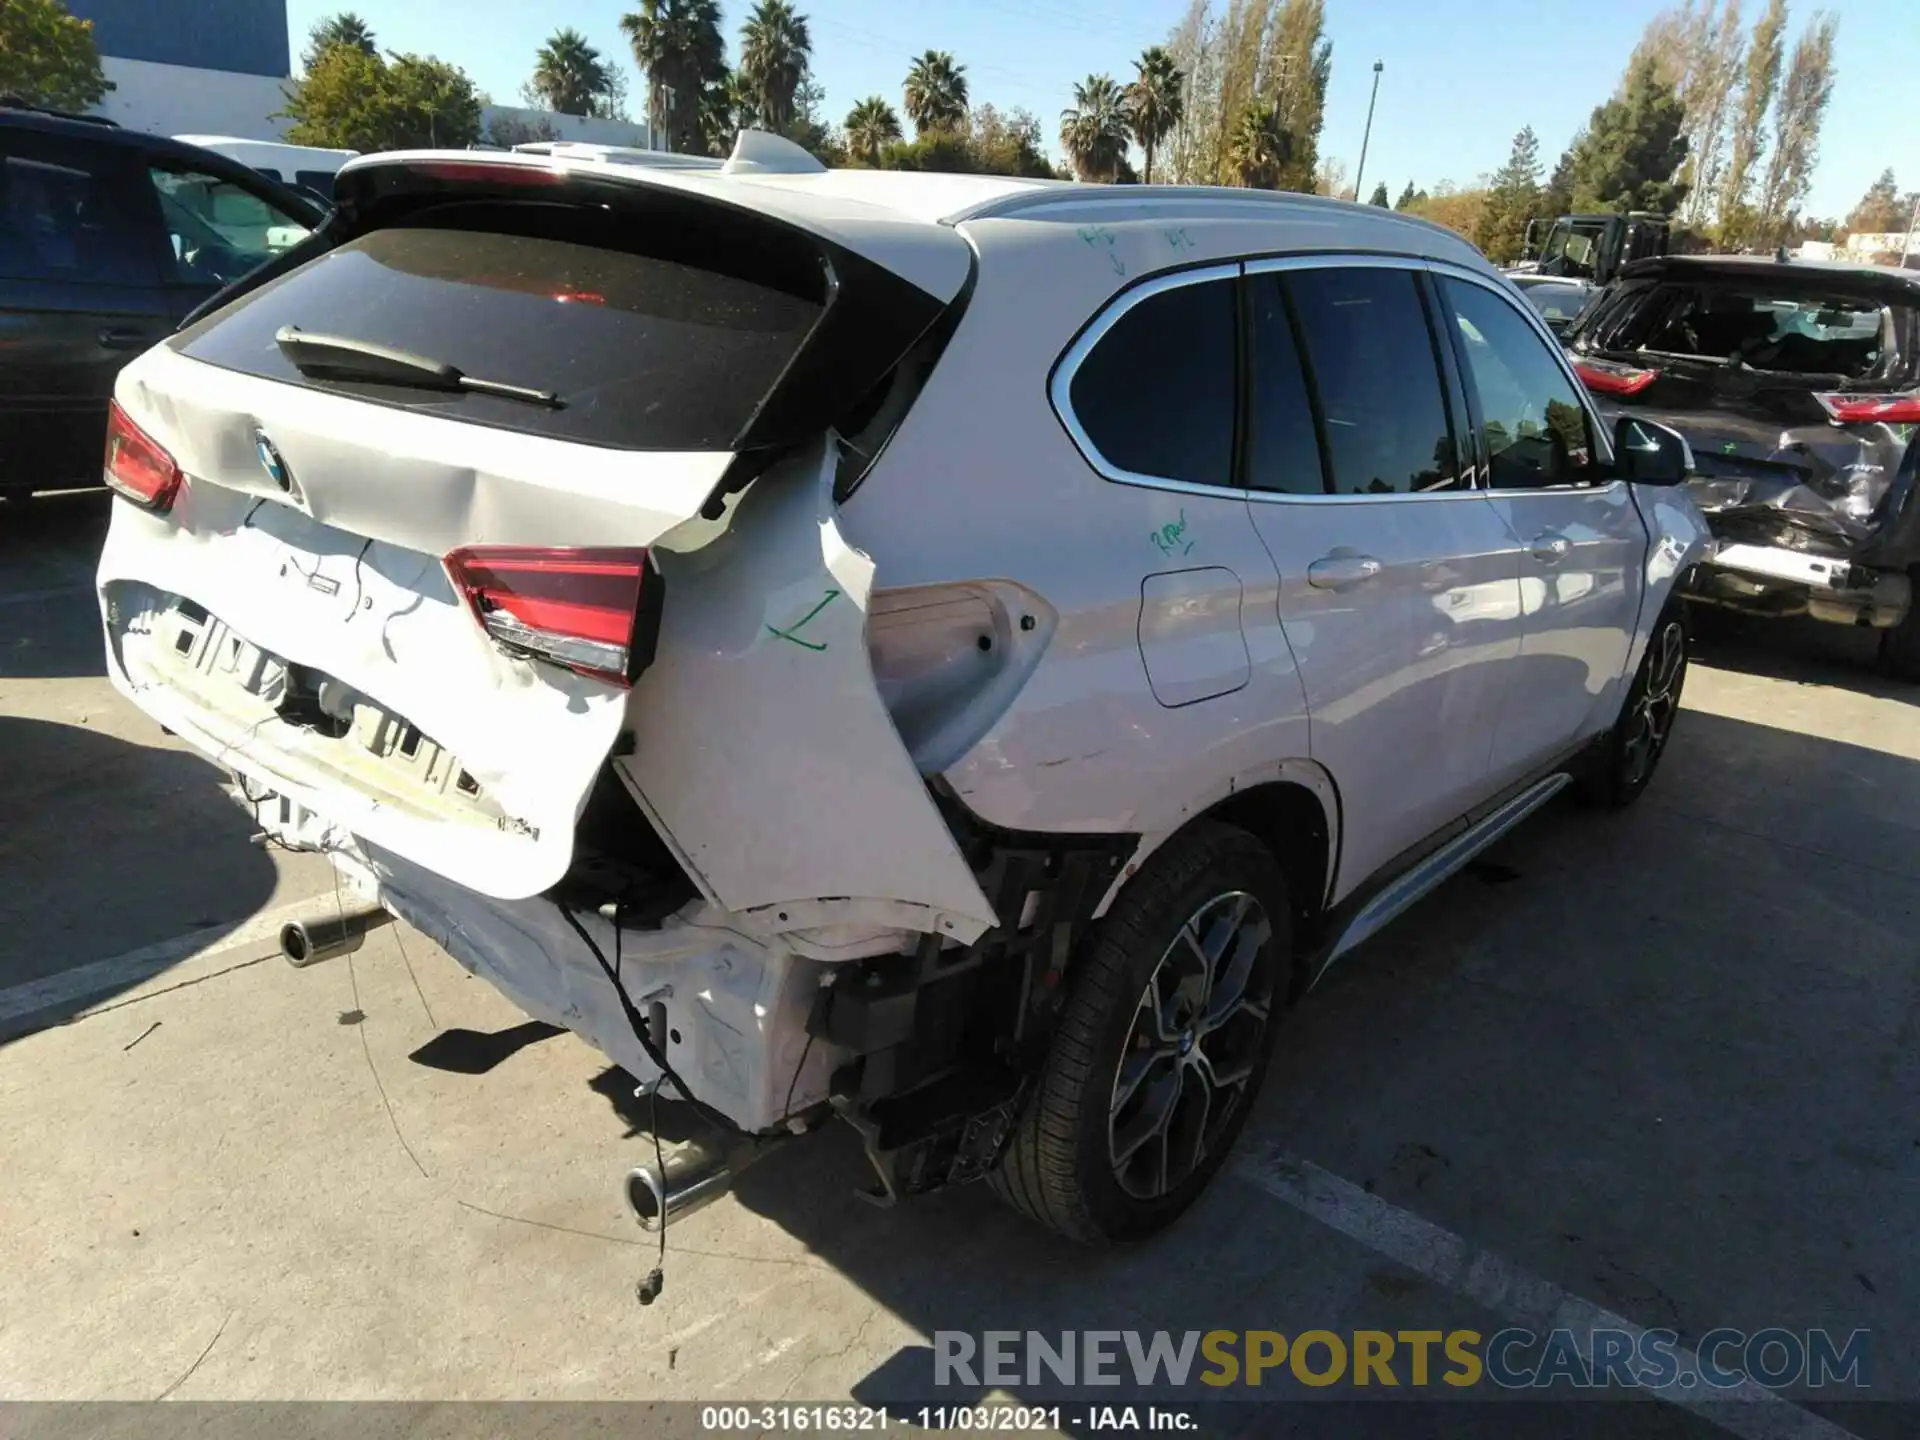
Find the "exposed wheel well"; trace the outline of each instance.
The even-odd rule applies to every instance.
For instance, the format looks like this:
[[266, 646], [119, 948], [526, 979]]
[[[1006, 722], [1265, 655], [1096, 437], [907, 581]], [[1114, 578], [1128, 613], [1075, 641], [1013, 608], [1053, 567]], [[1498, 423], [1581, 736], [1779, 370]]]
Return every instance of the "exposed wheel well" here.
[[1282, 781], [1241, 790], [1216, 805], [1202, 816], [1244, 829], [1266, 844], [1279, 861], [1286, 876], [1294, 910], [1296, 943], [1307, 949], [1315, 943], [1328, 889], [1331, 827], [1320, 797], [1303, 785]]

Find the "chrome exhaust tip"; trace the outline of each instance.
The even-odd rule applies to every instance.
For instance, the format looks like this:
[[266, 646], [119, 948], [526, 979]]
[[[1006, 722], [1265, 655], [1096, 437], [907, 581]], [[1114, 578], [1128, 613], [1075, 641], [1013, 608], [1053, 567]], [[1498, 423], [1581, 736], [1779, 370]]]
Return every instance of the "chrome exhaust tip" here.
[[282, 955], [294, 967], [303, 968], [359, 949], [368, 933], [392, 922], [393, 916], [375, 901], [354, 901], [350, 908], [330, 906], [284, 924], [280, 932], [279, 942]]
[[625, 1200], [644, 1232], [657, 1234], [665, 1224], [675, 1223], [699, 1211], [728, 1193], [737, 1175], [773, 1147], [774, 1142], [743, 1139], [728, 1141], [704, 1136], [682, 1142], [662, 1152], [661, 1161], [648, 1160], [633, 1168], [625, 1179]]

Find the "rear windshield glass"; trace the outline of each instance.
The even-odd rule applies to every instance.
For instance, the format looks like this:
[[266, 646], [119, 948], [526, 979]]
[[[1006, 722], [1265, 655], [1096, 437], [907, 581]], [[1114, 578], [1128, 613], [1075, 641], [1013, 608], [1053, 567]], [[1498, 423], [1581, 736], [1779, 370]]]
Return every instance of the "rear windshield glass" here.
[[[230, 369], [484, 424], [614, 447], [644, 450], [728, 450], [819, 317], [825, 294], [802, 294], [791, 267], [773, 273], [777, 285], [704, 267], [695, 259], [636, 253], [644, 239], [635, 221], [567, 207], [461, 205], [432, 210], [412, 225], [365, 234], [254, 292], [184, 332], [175, 342], [188, 356]], [[375, 343], [455, 367], [475, 379], [558, 395], [559, 409], [505, 398], [302, 374], [280, 350], [274, 335], [289, 324], [306, 332]]]
[[1651, 286], [1640, 305], [1600, 320], [1614, 320], [1613, 334], [1594, 338], [1607, 349], [1632, 349], [1743, 364], [1756, 370], [1820, 374], [1859, 379], [1875, 372], [1885, 359], [1893, 327], [1887, 308], [1873, 299], [1730, 281], [1713, 281]]

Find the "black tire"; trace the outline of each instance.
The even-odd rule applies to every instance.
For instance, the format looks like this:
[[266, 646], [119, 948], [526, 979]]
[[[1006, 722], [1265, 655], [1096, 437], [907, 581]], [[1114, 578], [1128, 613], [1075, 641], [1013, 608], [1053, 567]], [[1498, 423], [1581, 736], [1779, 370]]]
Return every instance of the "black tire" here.
[[1883, 633], [1880, 643], [1879, 664], [1885, 673], [1899, 680], [1920, 683], [1920, 567], [1914, 567], [1910, 572], [1912, 592], [1908, 612], [1900, 625]]
[[1673, 599], [1657, 618], [1640, 666], [1631, 683], [1614, 726], [1596, 747], [1590, 767], [1579, 777], [1577, 794], [1583, 802], [1596, 807], [1618, 809], [1633, 803], [1646, 789], [1663, 755], [1678, 716], [1691, 647], [1687, 608]]
[[[1067, 1003], [1045, 1065], [992, 1180], [1002, 1198], [1035, 1220], [1076, 1241], [1093, 1245], [1144, 1238], [1169, 1224], [1195, 1200], [1231, 1151], [1264, 1077], [1290, 975], [1292, 935], [1286, 878], [1271, 851], [1247, 832], [1201, 820], [1154, 853], [1080, 945]], [[1121, 1100], [1122, 1062], [1134, 1059], [1134, 1088]], [[1122, 1164], [1115, 1164], [1116, 1149], [1136, 1146]], [[1142, 1125], [1161, 1138], [1138, 1141]], [[1166, 1117], [1155, 1132], [1149, 1123], [1163, 1110]], [[1216, 938], [1218, 955], [1205, 959]]]

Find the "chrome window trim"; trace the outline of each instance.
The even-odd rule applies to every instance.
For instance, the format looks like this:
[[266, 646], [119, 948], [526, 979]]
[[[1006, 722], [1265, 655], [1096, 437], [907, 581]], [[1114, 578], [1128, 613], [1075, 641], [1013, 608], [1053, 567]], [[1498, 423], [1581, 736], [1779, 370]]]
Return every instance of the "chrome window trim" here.
[[1425, 256], [1364, 252], [1316, 252], [1290, 255], [1260, 257], [1247, 260], [1242, 267], [1247, 275], [1313, 269], [1394, 269], [1417, 273], [1433, 263]]
[[1365, 252], [1315, 252], [1213, 264], [1151, 276], [1111, 299], [1060, 357], [1049, 383], [1049, 400], [1057, 418], [1090, 468], [1109, 482], [1185, 495], [1243, 498], [1256, 503], [1368, 504], [1599, 492], [1627, 482], [1617, 478], [1595, 485], [1499, 489], [1473, 482], [1442, 490], [1377, 494], [1304, 494], [1192, 482], [1127, 470], [1107, 460], [1082, 426], [1071, 405], [1071, 385], [1087, 355], [1125, 314], [1148, 298], [1180, 287], [1261, 274], [1324, 269], [1373, 268], [1429, 273], [1473, 283], [1506, 301], [1548, 346], [1585, 409], [1603, 465], [1610, 469], [1614, 462], [1610, 435], [1585, 387], [1570, 366], [1564, 348], [1523, 296], [1517, 304], [1499, 277], [1433, 257]]
[[1056, 362], [1048, 391], [1053, 411], [1088, 465], [1104, 479], [1117, 483], [1190, 495], [1240, 498], [1249, 492], [1230, 484], [1212, 485], [1130, 471], [1109, 462], [1084, 429], [1071, 404], [1071, 385], [1082, 363], [1118, 321], [1139, 304], [1152, 297], [1178, 288], [1220, 281], [1238, 281], [1242, 268], [1238, 261], [1158, 274], [1111, 298]]
[[1323, 505], [1376, 504], [1402, 502], [1434, 502], [1476, 499], [1486, 499], [1492, 492], [1468, 485], [1441, 490], [1360, 494], [1319, 494], [1277, 491], [1246, 490], [1242, 492], [1251, 503], [1289, 503]]

